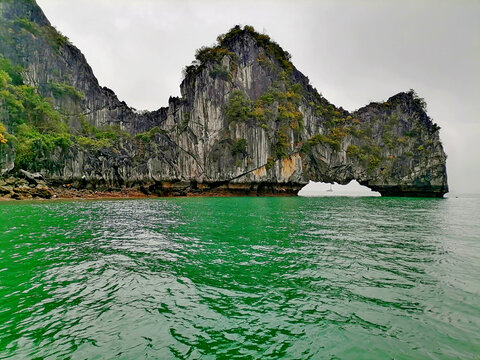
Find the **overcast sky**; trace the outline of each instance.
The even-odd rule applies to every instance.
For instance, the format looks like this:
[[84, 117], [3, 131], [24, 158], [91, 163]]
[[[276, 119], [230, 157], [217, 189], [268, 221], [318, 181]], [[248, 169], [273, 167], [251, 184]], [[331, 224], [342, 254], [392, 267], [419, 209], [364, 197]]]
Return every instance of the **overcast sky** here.
[[349, 110], [354, 110], [372, 101], [382, 101], [399, 92], [413, 89], [428, 102], [428, 113], [441, 127], [441, 135], [448, 157], [447, 168], [451, 192], [480, 192], [480, 0], [437, 0], [361, 1], [357, 0], [305, 1], [256, 1], [106, 0], [37, 0], [51, 22], [83, 52], [102, 86], [107, 86], [116, 92], [119, 98], [135, 108], [153, 110], [167, 105], [168, 96], [178, 96], [182, 68], [193, 60], [195, 49], [201, 46], [213, 44], [218, 34], [224, 33], [236, 24], [251, 24], [260, 32], [264, 31], [290, 53], [294, 64], [328, 100]]

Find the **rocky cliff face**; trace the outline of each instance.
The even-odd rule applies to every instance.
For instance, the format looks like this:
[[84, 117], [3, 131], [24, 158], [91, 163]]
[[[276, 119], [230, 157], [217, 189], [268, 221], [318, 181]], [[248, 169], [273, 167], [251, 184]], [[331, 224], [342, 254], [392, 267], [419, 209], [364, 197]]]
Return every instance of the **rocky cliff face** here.
[[[250, 27], [235, 27], [219, 38], [216, 47], [198, 49], [195, 62], [185, 68], [185, 77], [181, 85], [181, 98], [170, 98], [168, 107], [152, 112], [139, 114], [118, 99], [111, 90], [100, 87], [83, 55], [51, 26], [34, 1], [21, 0], [12, 2], [3, 0], [0, 5], [2, 27], [0, 51], [4, 58], [22, 67], [21, 74], [23, 81], [51, 103], [53, 109], [67, 126], [68, 141], [39, 151], [32, 165], [24, 161], [21, 166], [41, 171], [50, 181], [90, 188], [135, 187], [162, 194], [180, 194], [218, 189], [241, 193], [294, 193], [311, 180], [346, 184], [353, 179], [385, 195], [441, 196], [448, 191], [445, 164], [446, 157], [439, 139], [439, 129], [425, 113], [425, 104], [413, 91], [398, 94], [383, 102], [370, 104], [352, 113], [331, 104], [310, 85], [308, 79], [292, 65], [289, 54], [265, 35], [259, 34]], [[41, 136], [53, 131], [38, 127], [35, 118], [20, 125], [8, 119], [8, 107], [0, 121], [6, 124], [6, 131], [18, 140], [24, 126], [37, 127]], [[24, 151], [24, 147], [4, 144], [0, 151], [0, 167], [5, 171], [13, 167], [14, 152]]]

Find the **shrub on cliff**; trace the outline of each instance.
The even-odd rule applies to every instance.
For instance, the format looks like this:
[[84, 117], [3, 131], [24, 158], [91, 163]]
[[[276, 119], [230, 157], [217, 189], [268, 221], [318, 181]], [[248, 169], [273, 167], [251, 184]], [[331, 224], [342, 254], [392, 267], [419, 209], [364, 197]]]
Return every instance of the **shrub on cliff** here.
[[210, 72], [210, 76], [215, 79], [218, 78], [219, 78], [226, 81], [231, 81], [232, 79], [231, 75], [228, 69], [220, 65], [216, 64], [215, 64]]
[[276, 159], [280, 159], [287, 158], [289, 155], [289, 150], [290, 144], [287, 136], [284, 132], [280, 131], [279, 131], [277, 135], [277, 140], [273, 146], [273, 152], [275, 155]]
[[246, 150], [247, 144], [246, 139], [242, 138], [238, 138], [234, 143], [231, 152], [233, 156], [240, 154], [246, 155]]
[[359, 147], [355, 145], [349, 145], [347, 148], [346, 152], [347, 156], [351, 157], [355, 157], [362, 153]]
[[8, 141], [8, 139], [6, 137], [6, 128], [3, 123], [0, 122], [0, 145], [6, 144]]
[[293, 71], [293, 66], [291, 62], [291, 55], [286, 51], [277, 43], [271, 39], [268, 35], [259, 33], [255, 30], [253, 26], [245, 25], [242, 30], [241, 25], [236, 25], [225, 34], [219, 35], [217, 38], [218, 44], [223, 47], [227, 47], [232, 40], [241, 36], [248, 35], [252, 37], [256, 41], [258, 46], [263, 48], [266, 52], [269, 55], [278, 61], [279, 65], [286, 71], [290, 73]]
[[16, 152], [15, 167], [18, 169], [27, 169], [36, 171], [54, 166], [49, 158], [49, 154], [56, 148], [65, 149], [69, 148], [72, 144], [71, 136], [67, 132], [59, 133], [41, 133], [31, 125], [25, 124], [20, 124], [16, 129], [14, 139]]
[[227, 105], [225, 114], [228, 121], [231, 122], [237, 121], [239, 122], [248, 120], [252, 107], [252, 103], [250, 99], [247, 94], [240, 90], [234, 90], [231, 94]]
[[85, 95], [74, 87], [67, 84], [51, 82], [49, 85], [49, 87], [52, 93], [55, 98], [60, 98], [64, 96], [68, 96], [75, 99], [80, 99], [80, 100], [84, 99]]
[[157, 134], [165, 134], [165, 130], [164, 130], [157, 126], [154, 126], [149, 130], [145, 132], [137, 134], [135, 137], [135, 139], [141, 142], [145, 143], [153, 140]]
[[303, 150], [308, 151], [312, 146], [321, 145], [326, 145], [330, 146], [333, 150], [339, 151], [341, 147], [341, 142], [338, 140], [336, 140], [322, 134], [317, 134], [308, 139], [307, 144], [309, 145], [304, 146]]
[[88, 150], [98, 150], [104, 148], [111, 148], [113, 145], [112, 139], [108, 139], [106, 138], [102, 139], [98, 139], [89, 137], [78, 136], [76, 139], [77, 144], [81, 147]]

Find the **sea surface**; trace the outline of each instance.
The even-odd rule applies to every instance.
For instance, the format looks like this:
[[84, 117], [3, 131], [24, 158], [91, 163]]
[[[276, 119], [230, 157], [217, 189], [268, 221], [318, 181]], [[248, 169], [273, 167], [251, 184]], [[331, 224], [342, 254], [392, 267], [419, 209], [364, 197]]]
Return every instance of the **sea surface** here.
[[480, 359], [480, 198], [473, 196], [452, 197], [445, 199], [380, 198], [371, 197], [349, 198], [192, 198], [86, 201], [0, 202], [0, 359], [416, 359]]

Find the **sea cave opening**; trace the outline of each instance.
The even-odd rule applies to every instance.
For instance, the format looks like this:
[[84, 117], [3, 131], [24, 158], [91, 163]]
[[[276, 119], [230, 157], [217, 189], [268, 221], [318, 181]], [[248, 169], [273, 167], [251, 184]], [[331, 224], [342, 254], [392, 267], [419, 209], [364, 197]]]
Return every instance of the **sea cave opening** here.
[[337, 182], [332, 183], [316, 182], [311, 181], [306, 185], [298, 192], [298, 196], [309, 197], [338, 196], [361, 197], [377, 197], [382, 195], [379, 192], [373, 191], [369, 188], [360, 184], [355, 180], [351, 180], [348, 184], [344, 185], [336, 183]]

